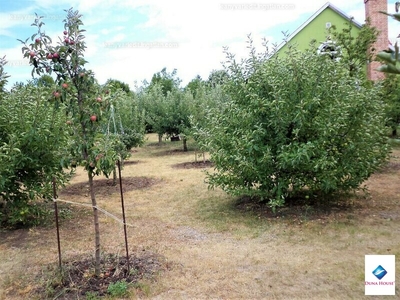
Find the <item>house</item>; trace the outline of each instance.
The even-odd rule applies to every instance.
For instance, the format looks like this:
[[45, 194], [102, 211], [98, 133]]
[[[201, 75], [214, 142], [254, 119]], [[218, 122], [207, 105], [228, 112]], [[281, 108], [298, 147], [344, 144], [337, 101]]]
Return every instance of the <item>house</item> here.
[[[304, 50], [308, 48], [312, 40], [316, 40], [318, 47], [318, 51], [328, 53], [334, 57], [339, 54], [335, 47], [335, 43], [329, 38], [329, 29], [333, 24], [339, 31], [348, 26], [346, 23], [352, 22], [355, 37], [360, 31], [362, 24], [329, 2], [327, 2], [286, 39], [287, 40], [278, 46], [277, 53], [285, 53], [289, 44], [296, 44], [298, 50]], [[387, 0], [363, 0], [365, 5], [365, 11], [366, 19], [369, 18], [371, 25], [377, 28], [379, 32], [378, 38], [376, 43], [373, 47], [379, 50], [387, 49], [388, 45], [388, 21], [387, 16], [378, 11], [387, 11]], [[367, 64], [367, 75], [370, 80], [378, 80], [383, 78], [384, 74], [375, 70], [381, 63], [373, 61]]]

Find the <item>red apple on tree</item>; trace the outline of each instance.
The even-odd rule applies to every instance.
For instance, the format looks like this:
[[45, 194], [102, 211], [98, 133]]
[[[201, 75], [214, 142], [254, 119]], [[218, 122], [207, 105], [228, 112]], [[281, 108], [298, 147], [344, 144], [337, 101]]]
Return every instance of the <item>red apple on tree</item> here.
[[92, 115], [90, 118], [91, 121], [94, 122], [98, 119], [97, 118], [96, 115]]
[[54, 92], [53, 93], [53, 94], [55, 98], [59, 98], [60, 97], [60, 93], [56, 91]]
[[36, 54], [34, 51], [30, 51], [29, 53], [30, 57], [34, 57]]
[[57, 59], [58, 57], [59, 59], [59, 55], [56, 51], [52, 56], [52, 57]]
[[72, 125], [72, 121], [71, 120], [67, 120], [66, 123], [68, 125]]
[[54, 56], [50, 53], [48, 53], [46, 57], [48, 59], [52, 59], [53, 57]]
[[69, 34], [68, 33], [66, 30], [62, 33], [65, 35]]
[[101, 97], [97, 97], [96, 101], [99, 103], [103, 102], [102, 101], [102, 98]]
[[65, 90], [66, 89], [68, 88], [68, 84], [67, 83], [63, 83], [62, 86]]
[[40, 43], [41, 39], [40, 41], [40, 38], [36, 38], [35, 40], [35, 44], [36, 42], [37, 44]]

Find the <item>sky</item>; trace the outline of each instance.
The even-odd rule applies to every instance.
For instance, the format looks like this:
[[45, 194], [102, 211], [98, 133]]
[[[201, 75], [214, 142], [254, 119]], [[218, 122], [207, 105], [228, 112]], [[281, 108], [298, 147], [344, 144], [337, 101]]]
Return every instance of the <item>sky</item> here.
[[[269, 45], [282, 42], [283, 32], [292, 33], [320, 8], [325, 4], [327, 0], [257, 0], [253, 1], [239, 0], [120, 0], [0, 0], [0, 57], [6, 56], [7, 64], [4, 70], [10, 75], [8, 89], [16, 82], [25, 82], [32, 79], [28, 59], [22, 59], [22, 45], [17, 39], [24, 40], [35, 33], [35, 28], [31, 26], [35, 18], [35, 13], [44, 17], [44, 31], [56, 41], [63, 36], [63, 21], [66, 15], [65, 10], [72, 8], [82, 13], [86, 39], [85, 58], [89, 63], [85, 66], [93, 71], [100, 84], [104, 84], [107, 79], [115, 79], [128, 83], [132, 90], [136, 86], [141, 86], [144, 80], [150, 81], [152, 76], [164, 68], [170, 73], [175, 69], [183, 87], [199, 74], [203, 79], [207, 79], [211, 71], [222, 69], [222, 62], [227, 60], [222, 48], [226, 47], [238, 58], [246, 57], [248, 36], [250, 33], [258, 52], [263, 52], [262, 42], [263, 38], [267, 40]], [[364, 0], [331, 0], [332, 4], [362, 24], [365, 20]], [[396, 23], [389, 21], [389, 37], [392, 42], [398, 35]], [[394, 5], [389, 4], [388, 11], [394, 13]]]

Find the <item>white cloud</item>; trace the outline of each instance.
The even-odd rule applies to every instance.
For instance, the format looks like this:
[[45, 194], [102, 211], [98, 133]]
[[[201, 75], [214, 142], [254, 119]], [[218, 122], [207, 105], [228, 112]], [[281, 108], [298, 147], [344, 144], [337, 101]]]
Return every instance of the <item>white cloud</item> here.
[[[101, 84], [109, 78], [121, 80], [133, 87], [135, 81], [150, 80], [153, 74], [166, 67], [168, 71], [176, 70], [184, 85], [197, 75], [207, 78], [211, 70], [222, 68], [221, 62], [226, 59], [221, 47], [229, 46], [230, 51], [236, 54], [238, 58], [245, 56], [248, 50], [246, 48], [247, 35], [251, 33], [257, 50], [262, 51], [261, 40], [266, 34], [271, 43], [281, 41], [281, 31], [293, 31], [297, 28], [288, 28], [288, 23], [298, 20], [304, 21], [322, 6], [327, 0], [302, 1], [286, 0], [279, 1], [275, 0], [252, 1], [240, 0], [166, 1], [150, 0], [58, 0], [55, 5], [54, 0], [32, 0], [29, 7], [16, 13], [33, 16], [36, 9], [44, 11], [51, 6], [51, 14], [65, 15], [63, 10], [73, 7], [82, 12], [87, 46], [85, 56], [89, 63], [88, 67], [94, 70]], [[4, 20], [14, 12], [0, 13], [0, 34], [8, 36], [16, 36], [16, 25], [26, 24], [28, 28], [33, 19], [19, 20]], [[337, 0], [332, 3], [342, 10], [352, 15], [361, 23], [364, 18], [364, 4], [359, 1]], [[4, 49], [0, 45], [0, 53], [6, 50], [7, 58], [20, 52], [20, 47], [14, 46]], [[60, 20], [56, 27], [46, 28], [52, 37], [59, 35], [63, 25]], [[272, 4], [289, 4], [289, 9], [272, 8]], [[10, 68], [9, 73], [20, 78], [20, 73]], [[227, 9], [228, 5], [235, 5], [241, 9]], [[278, 32], [271, 32], [270, 28], [280, 26]], [[244, 5], [257, 5], [260, 7], [252, 8]], [[25, 76], [30, 78], [30, 69]], [[21, 38], [29, 37], [24, 34]]]

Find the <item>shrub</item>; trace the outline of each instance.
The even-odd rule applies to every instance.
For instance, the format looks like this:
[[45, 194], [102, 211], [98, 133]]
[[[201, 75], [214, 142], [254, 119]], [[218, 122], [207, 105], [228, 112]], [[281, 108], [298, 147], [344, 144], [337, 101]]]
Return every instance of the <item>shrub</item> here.
[[385, 136], [384, 105], [378, 95], [378, 88], [364, 83], [353, 73], [351, 77], [346, 67], [324, 56], [318, 56], [314, 50], [300, 52], [291, 46], [286, 56], [282, 58], [276, 55], [268, 59], [256, 55], [253, 47], [249, 57], [240, 64], [235, 61], [232, 54], [228, 53], [227, 70], [230, 78], [224, 85], [224, 90], [232, 100], [225, 104], [224, 109], [211, 112], [207, 118], [209, 122], [204, 130], [202, 143], [204, 147], [210, 150], [216, 170], [207, 174], [208, 181], [211, 187], [219, 187], [233, 195], [247, 195], [268, 202], [272, 209], [284, 205], [286, 199], [301, 194], [328, 195], [356, 190], [387, 158], [389, 150]]

